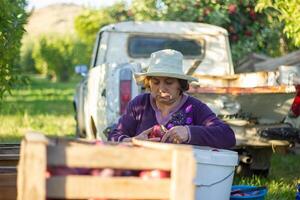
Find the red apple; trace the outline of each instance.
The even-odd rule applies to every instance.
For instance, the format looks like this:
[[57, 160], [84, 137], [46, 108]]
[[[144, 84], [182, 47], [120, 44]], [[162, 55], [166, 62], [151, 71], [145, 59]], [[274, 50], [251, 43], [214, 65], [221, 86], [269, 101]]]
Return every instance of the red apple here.
[[162, 127], [160, 126], [162, 125], [155, 125], [152, 130], [150, 134], [149, 133], [148, 138], [159, 138], [161, 139], [163, 137], [164, 133], [164, 131]]
[[235, 14], [237, 11], [237, 5], [233, 4], [229, 4], [231, 5], [228, 5], [228, 10], [229, 14]]
[[168, 178], [170, 177], [170, 173], [169, 171], [161, 170], [143, 170], [145, 171], [141, 171], [139, 175], [141, 178], [146, 180], [151, 179], [155, 179]]

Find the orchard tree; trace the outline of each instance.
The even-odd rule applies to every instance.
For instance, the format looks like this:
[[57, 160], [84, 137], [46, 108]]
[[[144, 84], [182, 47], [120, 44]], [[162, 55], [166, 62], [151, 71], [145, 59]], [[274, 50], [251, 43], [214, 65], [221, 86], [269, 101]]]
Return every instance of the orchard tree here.
[[270, 55], [280, 55], [279, 40], [281, 36], [281, 26], [278, 24], [273, 24], [270, 27], [267, 17], [264, 13], [258, 13], [255, 11], [256, 1], [254, 0], [245, 1], [237, 0], [222, 1], [216, 0], [209, 1], [197, 0], [133, 0], [132, 7], [130, 8], [133, 13], [133, 17], [137, 20], [164, 20], [200, 22], [212, 24], [220, 26], [228, 30], [232, 48], [233, 60], [236, 61], [248, 53], [253, 52], [258, 52]]
[[18, 75], [16, 64], [18, 57], [21, 44], [21, 39], [23, 35], [24, 31], [23, 27], [26, 22], [27, 16], [25, 9], [26, 4], [24, 0], [1, 0], [0, 3], [0, 99], [2, 99], [3, 95], [6, 91], [10, 91], [14, 84], [15, 84], [22, 79]]
[[99, 30], [99, 28], [106, 25], [114, 22], [114, 19], [110, 16], [108, 12], [102, 12], [98, 10], [85, 10], [75, 18], [75, 29], [79, 37], [85, 42], [89, 44], [92, 44], [96, 38], [96, 34]]
[[95, 40], [97, 32], [101, 29], [100, 28], [106, 25], [117, 22], [130, 20], [134, 18], [132, 18], [132, 14], [127, 8], [127, 6], [125, 2], [120, 2], [111, 6], [99, 9], [88, 9], [84, 11], [75, 18], [75, 28], [76, 32], [81, 40], [86, 44], [87, 48], [86, 51], [89, 53], [86, 55], [90, 55], [92, 52], [93, 44]]
[[43, 36], [35, 45], [33, 51], [33, 57], [36, 64], [36, 70], [40, 73], [49, 76], [53, 80], [57, 79], [64, 82], [69, 80], [70, 76], [73, 72], [75, 65], [80, 64], [87, 64], [88, 60], [85, 58], [88, 58], [85, 44], [81, 42], [77, 39], [70, 36], [53, 37], [49, 36]]
[[283, 30], [287, 37], [287, 38], [291, 39], [295, 47], [300, 47], [300, 1], [298, 0], [291, 1], [281, 0], [258, 0], [257, 6], [256, 7], [257, 11], [261, 12], [263, 11], [267, 13], [274, 18], [276, 18], [280, 20], [284, 25], [284, 29]]

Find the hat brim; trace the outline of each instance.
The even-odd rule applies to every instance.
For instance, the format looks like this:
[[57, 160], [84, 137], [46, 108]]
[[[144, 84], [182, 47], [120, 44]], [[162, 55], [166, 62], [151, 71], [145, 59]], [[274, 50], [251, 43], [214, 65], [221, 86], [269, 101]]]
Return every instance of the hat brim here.
[[186, 75], [183, 75], [171, 73], [154, 72], [151, 72], [147, 73], [134, 73], [134, 76], [137, 84], [143, 84], [145, 78], [151, 76], [164, 77], [168, 77], [181, 79], [186, 80], [189, 82], [198, 81], [196, 78]]

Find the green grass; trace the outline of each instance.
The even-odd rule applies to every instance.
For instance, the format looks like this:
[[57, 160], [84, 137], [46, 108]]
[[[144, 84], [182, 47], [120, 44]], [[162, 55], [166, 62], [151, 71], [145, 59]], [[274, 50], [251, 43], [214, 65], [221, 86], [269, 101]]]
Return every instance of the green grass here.
[[16, 142], [21, 140], [25, 133], [32, 131], [36, 131], [41, 132], [48, 136], [73, 136], [75, 128], [74, 112], [72, 102], [76, 84], [79, 80], [74, 80], [67, 83], [52, 83], [43, 78], [35, 76], [32, 76], [29, 85], [21, 87], [12, 91], [12, 96], [8, 95], [5, 98], [0, 104], [0, 142]]
[[[70, 137], [74, 136], [75, 127], [74, 114], [72, 103], [73, 96], [76, 84], [79, 82], [79, 77], [75, 80], [68, 83], [52, 83], [42, 78], [36, 77], [32, 77], [31, 84], [12, 91], [13, 96], [6, 96], [5, 100], [0, 105], [0, 142], [19, 142], [26, 132], [31, 130], [44, 133], [49, 136], [66, 136]], [[235, 177], [234, 184], [243, 184], [260, 186], [264, 185], [268, 187], [267, 200], [294, 200], [296, 193], [296, 186], [300, 179], [300, 156], [291, 154], [283, 155], [273, 154], [270, 176], [267, 178], [256, 177], [244, 178]]]
[[244, 178], [236, 177], [233, 184], [244, 185], [242, 184], [248, 185], [267, 186], [268, 190], [267, 197], [266, 195], [266, 200], [295, 200], [297, 183], [300, 183], [300, 155], [289, 154], [285, 155], [275, 154], [272, 156], [271, 169], [270, 174], [267, 178], [263, 178], [255, 176], [248, 178]]

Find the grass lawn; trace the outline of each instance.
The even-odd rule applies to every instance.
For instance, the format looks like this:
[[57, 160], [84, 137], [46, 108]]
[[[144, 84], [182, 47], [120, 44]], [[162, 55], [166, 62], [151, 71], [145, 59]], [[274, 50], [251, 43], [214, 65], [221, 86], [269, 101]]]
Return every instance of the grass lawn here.
[[67, 83], [52, 83], [43, 78], [39, 77], [33, 76], [29, 85], [20, 88], [12, 91], [12, 96], [7, 95], [3, 102], [0, 103], [0, 142], [15, 142], [21, 140], [25, 133], [29, 131], [36, 131], [44, 133], [47, 135], [56, 136], [70, 136], [74, 135], [75, 126], [74, 113], [72, 102], [76, 84], [78, 80], [71, 81]]
[[[74, 136], [75, 127], [74, 114], [72, 102], [75, 86], [79, 82], [79, 78], [68, 83], [52, 83], [42, 78], [36, 77], [32, 77], [31, 85], [12, 91], [13, 96], [7, 96], [4, 101], [0, 104], [0, 142], [19, 142], [27, 131], [36, 131], [44, 133], [49, 136], [66, 136], [70, 137]], [[272, 165], [270, 175], [267, 179], [258, 177], [246, 178], [235, 178], [234, 184], [243, 184], [260, 186], [264, 185], [268, 187], [268, 191], [267, 200], [294, 200], [296, 193], [296, 186], [299, 181], [300, 184], [300, 156], [291, 154], [283, 155], [274, 154], [272, 161]]]
[[300, 183], [300, 155], [289, 154], [287, 155], [274, 154], [272, 157], [271, 169], [270, 174], [267, 178], [255, 177], [247, 178], [243, 178], [235, 177], [234, 184], [243, 185], [241, 184], [250, 185], [263, 186], [267, 186], [268, 190], [268, 193], [265, 200], [295, 200], [296, 194], [296, 189], [297, 183]]

